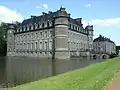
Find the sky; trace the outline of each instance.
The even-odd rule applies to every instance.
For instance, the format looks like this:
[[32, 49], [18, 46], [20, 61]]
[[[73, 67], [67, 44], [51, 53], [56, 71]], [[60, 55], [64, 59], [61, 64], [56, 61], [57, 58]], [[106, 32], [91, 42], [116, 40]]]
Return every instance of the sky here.
[[31, 18], [30, 17], [31, 15], [35, 15], [38, 16], [42, 14], [42, 12], [54, 11], [58, 10], [61, 6], [65, 8], [68, 13], [70, 13], [72, 18], [82, 18], [82, 20], [84, 27], [89, 24], [94, 26], [94, 38], [98, 37], [100, 34], [108, 38], [109, 38], [117, 44], [115, 45], [120, 45], [120, 10], [119, 12], [120, 4], [120, 0], [58, 0], [60, 1], [56, 0], [0, 0], [0, 21], [8, 22], [17, 21], [21, 22], [25, 19]]

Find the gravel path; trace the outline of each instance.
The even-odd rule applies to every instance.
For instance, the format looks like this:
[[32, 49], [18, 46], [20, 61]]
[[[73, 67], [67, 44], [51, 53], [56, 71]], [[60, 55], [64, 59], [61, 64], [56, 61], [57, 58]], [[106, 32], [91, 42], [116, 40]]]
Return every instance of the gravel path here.
[[107, 90], [120, 90], [120, 72], [118, 73], [117, 73], [115, 77], [108, 85], [106, 89]]

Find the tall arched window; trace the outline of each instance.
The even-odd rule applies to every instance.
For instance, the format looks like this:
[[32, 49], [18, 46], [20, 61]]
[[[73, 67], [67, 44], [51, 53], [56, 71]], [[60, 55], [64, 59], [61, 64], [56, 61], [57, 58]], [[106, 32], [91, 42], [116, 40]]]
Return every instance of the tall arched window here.
[[42, 50], [42, 43], [41, 41], [39, 46], [40, 50]]
[[52, 41], [50, 41], [49, 44], [49, 49], [52, 50]]
[[31, 43], [31, 51], [33, 48], [33, 43]]
[[45, 42], [45, 50], [47, 50], [47, 42]]

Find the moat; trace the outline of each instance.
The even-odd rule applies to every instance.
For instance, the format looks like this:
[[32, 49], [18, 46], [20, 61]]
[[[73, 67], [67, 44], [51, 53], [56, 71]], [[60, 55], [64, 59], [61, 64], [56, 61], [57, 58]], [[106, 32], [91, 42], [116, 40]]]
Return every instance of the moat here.
[[69, 71], [71, 71], [78, 68], [82, 68], [87, 66], [91, 64], [94, 64], [105, 60], [86, 60], [85, 58], [83, 59], [79, 59], [63, 60], [56, 60], [48, 59], [38, 58], [18, 57], [0, 57], [0, 84], [7, 83], [12, 83], [10, 82], [14, 83], [13, 82], [17, 84], [21, 84], [33, 81], [38, 80], [49, 77], [55, 75], [63, 73]]

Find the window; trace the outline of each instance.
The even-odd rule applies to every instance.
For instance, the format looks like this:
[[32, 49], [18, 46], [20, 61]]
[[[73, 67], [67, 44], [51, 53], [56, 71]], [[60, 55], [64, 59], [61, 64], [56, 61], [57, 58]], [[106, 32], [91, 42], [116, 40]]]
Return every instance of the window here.
[[70, 23], [70, 27], [71, 29], [71, 25]]
[[29, 35], [28, 33], [28, 38], [26, 39], [29, 39]]
[[52, 54], [52, 52], [49, 53]]
[[31, 38], [33, 38], [33, 33], [31, 33]]
[[33, 29], [35, 29], [35, 25], [33, 25]]
[[17, 29], [17, 32], [19, 32], [19, 29]]
[[45, 37], [47, 37], [47, 31], [45, 31]]
[[101, 43], [98, 43], [98, 47], [100, 44]]
[[50, 25], [48, 21], [47, 23], [47, 27], [51, 26]]
[[25, 49], [25, 43], [24, 44], [23, 48], [24, 47], [23, 49]]
[[71, 41], [71, 48], [73, 48], [73, 43]]
[[52, 37], [52, 31], [50, 31], [50, 37]]
[[31, 30], [31, 26], [29, 26], [29, 30]]
[[40, 42], [40, 47], [39, 45], [41, 51], [42, 49], [42, 42]]
[[33, 49], [33, 43], [31, 43], [31, 49]]
[[29, 26], [27, 26], [27, 30], [29, 30]]
[[74, 26], [73, 24], [73, 28], [74, 30]]
[[22, 32], [22, 28], [20, 28], [20, 32]]
[[35, 49], [37, 49], [37, 42], [35, 42]]
[[42, 32], [40, 32], [40, 37], [42, 37]]
[[29, 49], [29, 43], [27, 43], [27, 49]]
[[50, 41], [49, 44], [49, 49], [52, 50], [52, 41]]
[[79, 32], [79, 28], [78, 26], [78, 30]]
[[25, 31], [27, 31], [27, 27], [25, 27]]
[[47, 42], [45, 42], [45, 50], [47, 50]]
[[25, 25], [23, 28], [23, 31], [25, 31]]
[[37, 28], [40, 28], [40, 25], [38, 23]]
[[38, 33], [36, 33], [36, 39], [38, 37]]
[[75, 30], [77, 30], [77, 26], [75, 26]]
[[43, 29], [45, 25], [43, 24], [45, 23], [42, 23], [42, 27]]

